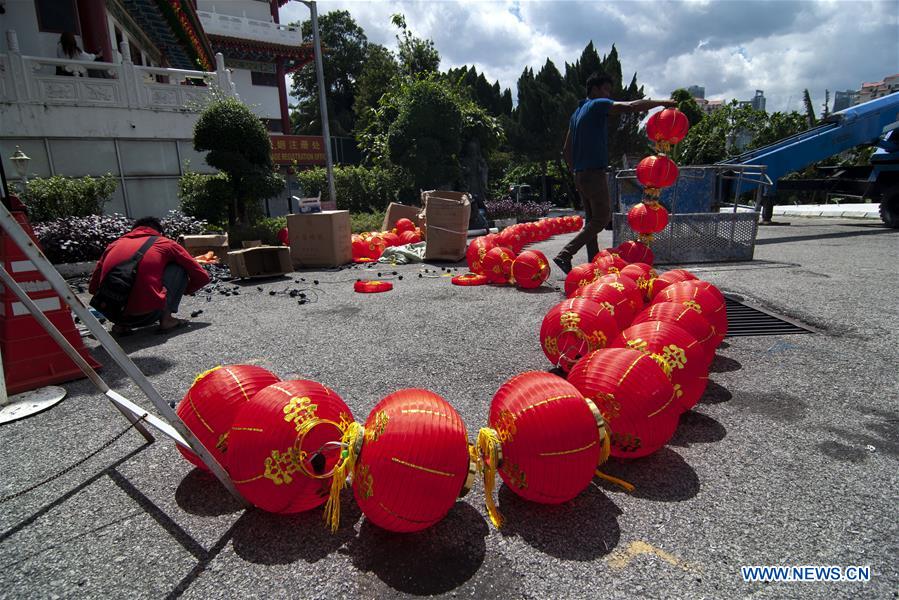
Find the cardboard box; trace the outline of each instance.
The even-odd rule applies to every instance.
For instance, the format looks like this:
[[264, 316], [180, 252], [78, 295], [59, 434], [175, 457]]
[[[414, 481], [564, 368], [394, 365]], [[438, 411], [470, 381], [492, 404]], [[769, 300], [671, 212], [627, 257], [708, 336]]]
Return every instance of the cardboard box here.
[[425, 260], [435, 260], [458, 261], [464, 258], [467, 250], [467, 234], [471, 208], [470, 197], [467, 193], [441, 190], [422, 192], [427, 242]]
[[315, 213], [287, 215], [287, 219], [291, 261], [297, 267], [332, 267], [344, 265], [352, 261], [351, 240], [351, 232], [349, 212], [344, 210]]
[[385, 216], [382, 227], [382, 231], [388, 231], [394, 228], [397, 221], [402, 218], [410, 219], [417, 227], [423, 227], [422, 208], [404, 205], [399, 203], [392, 202], [388, 207]]
[[290, 257], [290, 249], [282, 246], [259, 246], [231, 252], [227, 254], [227, 260], [232, 276], [243, 278], [270, 277], [282, 275], [293, 270]]
[[205, 254], [210, 251], [214, 252], [216, 256], [222, 259], [227, 255], [229, 248], [228, 234], [222, 234], [220, 235], [184, 235], [179, 238], [179, 243], [194, 257]]

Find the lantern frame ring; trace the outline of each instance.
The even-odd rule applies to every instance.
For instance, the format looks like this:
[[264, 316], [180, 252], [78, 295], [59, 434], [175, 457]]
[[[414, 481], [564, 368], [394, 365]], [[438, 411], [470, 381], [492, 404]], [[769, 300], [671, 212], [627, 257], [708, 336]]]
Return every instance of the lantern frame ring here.
[[[328, 419], [314, 418], [306, 421], [298, 433], [295, 443], [296, 447], [301, 450], [306, 436], [315, 427], [321, 425], [329, 425], [334, 426], [342, 435], [343, 431], [339, 423]], [[337, 466], [340, 462], [339, 460], [331, 470], [322, 474], [317, 474], [309, 470], [306, 465], [307, 460], [297, 461], [298, 467], [303, 474], [314, 479], [327, 479], [332, 477]], [[309, 457], [313, 456], [329, 445], [335, 442], [326, 442]], [[343, 443], [337, 442], [342, 447]]]

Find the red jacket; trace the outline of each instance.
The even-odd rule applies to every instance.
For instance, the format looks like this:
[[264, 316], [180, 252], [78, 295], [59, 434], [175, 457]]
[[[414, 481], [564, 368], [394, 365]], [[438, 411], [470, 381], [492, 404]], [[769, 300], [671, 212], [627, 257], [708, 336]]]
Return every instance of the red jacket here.
[[165, 267], [170, 263], [176, 263], [184, 268], [189, 278], [186, 293], [192, 293], [206, 285], [210, 280], [208, 273], [190, 255], [184, 248], [171, 239], [164, 237], [151, 227], [138, 227], [110, 244], [96, 265], [89, 283], [89, 292], [95, 294], [102, 280], [113, 267], [129, 259], [137, 252], [149, 236], [160, 236], [145, 253], [138, 267], [137, 279], [134, 285], [125, 313], [129, 315], [140, 315], [159, 310], [164, 310], [166, 302], [166, 292], [161, 280]]

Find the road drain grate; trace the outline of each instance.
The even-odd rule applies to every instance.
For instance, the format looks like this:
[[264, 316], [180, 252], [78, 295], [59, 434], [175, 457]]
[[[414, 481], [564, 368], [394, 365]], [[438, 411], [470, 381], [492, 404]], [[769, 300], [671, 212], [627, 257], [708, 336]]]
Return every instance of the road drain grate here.
[[765, 336], [816, 333], [812, 329], [785, 318], [748, 305], [730, 296], [725, 296], [727, 313], [728, 329], [727, 337], [750, 336]]

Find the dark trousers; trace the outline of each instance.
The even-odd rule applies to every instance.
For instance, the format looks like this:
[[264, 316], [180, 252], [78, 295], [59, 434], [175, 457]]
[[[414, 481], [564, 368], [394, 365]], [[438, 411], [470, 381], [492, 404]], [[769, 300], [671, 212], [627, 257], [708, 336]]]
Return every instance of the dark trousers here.
[[[189, 280], [186, 270], [178, 264], [170, 263], [164, 269], [162, 280], [163, 286], [166, 290], [166, 311], [172, 314], [177, 312]], [[128, 327], [142, 327], [150, 325], [160, 320], [163, 315], [163, 311], [158, 310], [140, 315], [126, 315], [116, 324]]]
[[592, 169], [575, 173], [575, 182], [585, 210], [585, 224], [583, 229], [564, 247], [558, 256], [570, 259], [583, 247], [587, 246], [588, 258], [591, 262], [599, 251], [597, 236], [611, 220], [611, 204], [608, 186], [608, 175], [604, 169]]

